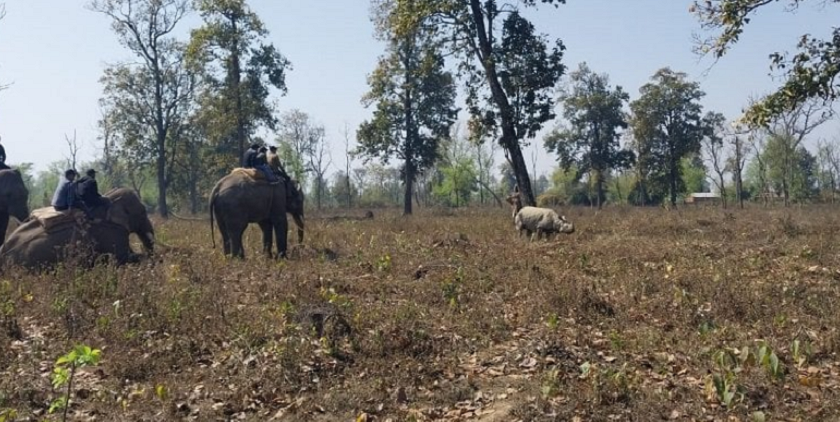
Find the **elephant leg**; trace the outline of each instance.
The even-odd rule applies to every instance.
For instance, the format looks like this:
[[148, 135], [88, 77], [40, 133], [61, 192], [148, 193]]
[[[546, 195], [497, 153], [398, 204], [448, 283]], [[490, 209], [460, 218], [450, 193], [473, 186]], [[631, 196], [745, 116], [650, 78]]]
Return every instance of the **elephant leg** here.
[[6, 232], [8, 227], [9, 222], [9, 218], [8, 214], [2, 213], [0, 213], [0, 247], [4, 244]]
[[230, 234], [228, 230], [227, 224], [225, 224], [224, 219], [220, 217], [217, 217], [216, 222], [217, 222], [217, 226], [222, 237], [223, 252], [225, 256], [230, 256], [231, 252], [231, 239]]
[[229, 232], [228, 230], [231, 246], [231, 252], [233, 257], [244, 259], [245, 257], [242, 239], [247, 225], [240, 227], [229, 227]]
[[262, 232], [263, 246], [263, 251], [268, 258], [272, 257], [272, 242], [273, 238], [272, 223], [269, 221], [263, 221], [258, 223], [260, 228]]
[[278, 254], [278, 258], [287, 258], [287, 243], [288, 221], [284, 212], [282, 216], [274, 225], [274, 228], [277, 245]]

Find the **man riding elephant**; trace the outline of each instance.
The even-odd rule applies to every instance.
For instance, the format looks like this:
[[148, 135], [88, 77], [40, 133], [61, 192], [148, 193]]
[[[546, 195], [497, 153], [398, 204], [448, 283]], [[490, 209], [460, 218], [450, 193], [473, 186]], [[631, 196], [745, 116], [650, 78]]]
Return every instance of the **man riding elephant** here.
[[304, 231], [303, 210], [304, 195], [297, 184], [271, 183], [254, 179], [241, 173], [234, 172], [223, 177], [214, 187], [210, 196], [210, 214], [211, 234], [215, 248], [215, 237], [213, 233], [213, 221], [217, 221], [223, 240], [224, 254], [244, 259], [244, 251], [242, 243], [242, 236], [249, 223], [258, 223], [263, 233], [263, 250], [267, 255], [272, 256], [272, 236], [276, 239], [278, 257], [286, 257], [288, 223], [286, 212], [290, 213], [298, 227], [298, 241], [303, 242]]
[[81, 258], [85, 265], [92, 265], [103, 255], [112, 256], [118, 264], [138, 261], [139, 257], [131, 248], [129, 238], [131, 233], [137, 234], [147, 255], [152, 255], [154, 247], [154, 229], [143, 204], [136, 192], [125, 188], [119, 188], [108, 192], [105, 196], [110, 202], [110, 212], [107, 220], [94, 220], [83, 224], [64, 213], [57, 213], [49, 207], [33, 211], [31, 216], [9, 236], [8, 240], [0, 249], [0, 262], [18, 265], [32, 269], [46, 268], [70, 258]]
[[65, 211], [74, 208], [81, 209], [81, 201], [78, 199], [76, 189], [75, 179], [77, 175], [76, 171], [72, 169], [67, 169], [64, 174], [64, 178], [59, 183], [52, 198], [51, 205], [58, 211]]
[[107, 211], [110, 204], [110, 201], [99, 193], [98, 186], [96, 179], [96, 172], [93, 168], [86, 171], [86, 176], [81, 178], [76, 183], [78, 197], [84, 205], [86, 213], [90, 219], [104, 219], [107, 215]]

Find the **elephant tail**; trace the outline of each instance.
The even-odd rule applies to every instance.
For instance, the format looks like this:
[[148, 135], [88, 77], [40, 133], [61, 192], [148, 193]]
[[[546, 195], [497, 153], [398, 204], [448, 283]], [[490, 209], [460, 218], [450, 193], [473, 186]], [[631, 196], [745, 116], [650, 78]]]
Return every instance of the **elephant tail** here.
[[216, 247], [215, 241], [214, 224], [214, 207], [215, 203], [218, 193], [218, 183], [212, 191], [210, 197], [209, 207], [210, 217], [211, 239], [213, 249], [217, 248]]

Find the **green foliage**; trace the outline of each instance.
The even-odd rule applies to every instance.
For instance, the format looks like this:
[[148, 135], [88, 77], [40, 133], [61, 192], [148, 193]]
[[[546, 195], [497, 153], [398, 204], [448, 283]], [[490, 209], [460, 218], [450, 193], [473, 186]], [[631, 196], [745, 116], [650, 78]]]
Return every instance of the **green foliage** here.
[[681, 185], [684, 186], [683, 191], [688, 193], [699, 192], [708, 192], [710, 187], [707, 181], [708, 173], [700, 155], [698, 154], [692, 154], [681, 159], [681, 170], [682, 178]]
[[619, 149], [620, 130], [627, 127], [623, 106], [629, 99], [629, 95], [619, 87], [611, 89], [607, 75], [593, 73], [585, 63], [581, 63], [578, 70], [571, 73], [569, 87], [561, 96], [564, 107], [564, 117], [568, 126], [556, 129], [545, 137], [545, 146], [551, 152], [556, 152], [562, 166], [568, 169], [574, 164], [581, 173], [588, 173], [593, 180], [597, 191], [596, 201], [600, 207], [605, 197], [605, 184], [608, 174], [614, 169], [623, 169], [631, 166], [635, 156], [631, 151]]
[[60, 409], [64, 409], [62, 420], [67, 421], [67, 411], [69, 407], [72, 394], [72, 382], [77, 369], [87, 366], [96, 366], [99, 362], [101, 358], [101, 351], [98, 349], [93, 349], [85, 345], [77, 345], [69, 352], [56, 360], [52, 374], [52, 382], [53, 388], [57, 389], [65, 385], [67, 386], [64, 395], [53, 401], [48, 410], [50, 414]]
[[[551, 47], [545, 36], [537, 33], [534, 26], [517, 11], [514, 4], [499, 4], [495, 1], [433, 0], [397, 0], [396, 15], [387, 23], [398, 36], [408, 34], [422, 21], [447, 41], [448, 51], [459, 58], [458, 70], [464, 81], [467, 94], [467, 104], [470, 115], [470, 131], [472, 140], [485, 139], [501, 130], [499, 142], [509, 156], [526, 204], [532, 205], [535, 201], [520, 144], [521, 139], [534, 137], [544, 123], [554, 117], [552, 92], [565, 68], [561, 62], [564, 46], [558, 39]], [[564, 2], [555, 0], [523, 0], [514, 2], [529, 7], [542, 3], [556, 5]]]
[[[370, 90], [362, 99], [366, 107], [376, 104], [373, 117], [360, 125], [357, 135], [359, 144], [354, 153], [365, 157], [366, 161], [372, 158], [380, 158], [386, 166], [392, 157], [396, 157], [402, 161], [401, 173], [406, 191], [404, 209], [406, 213], [411, 213], [412, 191], [413, 183], [419, 174], [431, 167], [439, 158], [439, 140], [448, 138], [450, 128], [456, 117], [457, 110], [454, 105], [456, 90], [453, 76], [445, 70], [444, 58], [440, 50], [440, 41], [433, 31], [417, 22], [410, 30], [398, 33], [386, 25], [379, 25], [379, 37], [387, 41], [386, 53], [379, 59], [377, 67], [368, 78]], [[413, 2], [398, 3], [382, 2], [380, 9], [375, 9], [374, 22], [392, 21], [401, 13], [417, 14]]]
[[191, 68], [203, 76], [204, 86], [199, 99], [200, 103], [199, 122], [205, 135], [216, 149], [217, 153], [227, 157], [228, 169], [231, 162], [238, 163], [245, 148], [245, 142], [262, 125], [275, 129], [274, 105], [269, 101], [270, 89], [275, 87], [283, 96], [286, 91], [285, 77], [292, 64], [271, 44], [265, 41], [268, 33], [259, 17], [254, 13], [244, 0], [198, 0], [196, 6], [204, 23], [200, 28], [192, 30], [186, 55]]
[[651, 81], [640, 89], [641, 97], [630, 104], [633, 115], [631, 121], [637, 157], [637, 172], [644, 187], [641, 191], [640, 203], [650, 203], [652, 197], [664, 196], [660, 189], [666, 189], [672, 206], [676, 206], [677, 196], [684, 191], [681, 161], [686, 155], [699, 152], [702, 139], [706, 132], [701, 115], [702, 107], [699, 101], [705, 94], [696, 82], [688, 81], [685, 73], [675, 72], [668, 68], [657, 70]]
[[[791, 57], [778, 52], [771, 54], [771, 69], [784, 71], [786, 79], [779, 89], [749, 107], [741, 120], [753, 126], [766, 126], [776, 117], [814, 98], [832, 101], [837, 99], [840, 85], [837, 77], [840, 73], [837, 58], [840, 53], [840, 28], [834, 27], [828, 39], [819, 39], [806, 34], [800, 38], [797, 47], [799, 51]], [[778, 2], [762, 0], [718, 0], [714, 1], [695, 1], [691, 10], [696, 14], [704, 29], [715, 31], [711, 37], [701, 40], [698, 50], [704, 54], [710, 52], [717, 58], [722, 57], [739, 39], [745, 27], [761, 7]], [[789, 11], [795, 11], [804, 0], [787, 0]], [[823, 3], [828, 8], [831, 3], [840, 3], [835, 0]]]
[[781, 195], [786, 195], [795, 202], [804, 202], [816, 196], [817, 159], [803, 146], [795, 146], [795, 141], [790, 135], [768, 135], [764, 149], [759, 151], [760, 155], [749, 163], [747, 167], [745, 181], [749, 189], [755, 194], [769, 191]]
[[108, 121], [120, 148], [128, 159], [131, 166], [154, 165], [156, 170], [156, 182], [158, 189], [158, 210], [164, 217], [168, 215], [166, 190], [171, 178], [172, 166], [175, 161], [174, 146], [178, 139], [175, 127], [181, 125], [191, 104], [194, 85], [193, 74], [187, 70], [184, 61], [184, 45], [171, 36], [177, 24], [186, 14], [189, 9], [187, 0], [177, 0], [166, 2], [151, 0], [132, 1], [126, 0], [91, 0], [90, 8], [112, 18], [112, 27], [122, 44], [140, 59], [140, 64], [118, 64], [107, 67], [99, 82], [103, 85], [104, 96], [101, 102], [105, 110], [103, 118]]

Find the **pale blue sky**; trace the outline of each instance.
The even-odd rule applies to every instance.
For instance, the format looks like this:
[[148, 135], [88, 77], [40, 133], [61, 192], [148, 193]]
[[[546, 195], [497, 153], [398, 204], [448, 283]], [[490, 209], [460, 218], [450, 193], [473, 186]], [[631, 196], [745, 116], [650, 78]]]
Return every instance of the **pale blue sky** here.
[[[795, 14], [783, 13], [781, 6], [769, 7], [757, 16], [733, 51], [703, 75], [711, 63], [709, 59], [701, 60], [691, 52], [692, 34], [700, 29], [696, 20], [688, 11], [690, 0], [572, 0], [558, 9], [546, 7], [526, 14], [533, 17], [538, 30], [563, 39], [567, 47], [565, 62], [570, 69], [585, 60], [594, 71], [610, 73], [612, 83], [623, 86], [635, 100], [639, 89], [658, 68], [665, 66], [688, 73], [708, 94], [702, 103], [709, 109], [722, 112], [729, 118], [736, 118], [749, 95], [768, 92], [779, 83], [768, 76], [768, 54], [776, 50], [792, 48], [800, 34], [825, 35], [836, 22], [837, 7], [822, 9], [808, 3]], [[118, 43], [105, 16], [86, 10], [82, 0], [6, 0], [7, 16], [0, 23], [0, 83], [11, 83], [12, 87], [0, 93], [0, 134], [11, 163], [32, 162], [41, 170], [50, 162], [63, 159], [68, 152], [63, 136], [76, 130], [78, 138], [84, 142], [83, 158], [88, 159], [98, 152], [95, 124], [99, 114], [97, 101], [102, 91], [98, 79], [107, 63], [132, 58]], [[341, 130], [346, 122], [353, 131], [370, 113], [358, 101], [366, 89], [366, 75], [373, 69], [382, 46], [373, 39], [366, 0], [251, 0], [250, 4], [264, 22], [275, 45], [295, 66], [288, 74], [288, 96], [276, 98], [280, 111], [298, 107], [326, 126], [329, 139], [334, 146], [333, 162], [341, 168], [344, 162]], [[538, 173], [547, 172], [555, 162], [542, 148], [541, 140], [535, 143], [538, 148]], [[840, 132], [836, 121], [816, 132], [815, 137], [832, 137]], [[194, 13], [179, 28], [180, 36], [185, 40], [189, 29], [200, 23]], [[533, 146], [526, 151], [529, 163]]]

